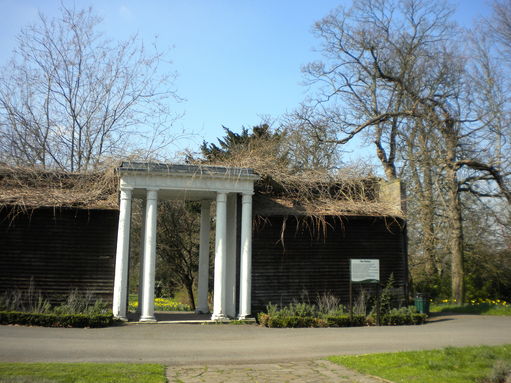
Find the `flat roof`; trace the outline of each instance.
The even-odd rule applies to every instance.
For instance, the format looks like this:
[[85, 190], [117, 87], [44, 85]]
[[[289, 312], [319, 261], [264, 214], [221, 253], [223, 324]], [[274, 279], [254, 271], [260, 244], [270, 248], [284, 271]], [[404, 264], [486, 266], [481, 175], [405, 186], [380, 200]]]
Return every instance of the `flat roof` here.
[[250, 168], [231, 167], [203, 165], [178, 164], [147, 162], [134, 162], [124, 161], [118, 168], [119, 171], [123, 173], [139, 173], [143, 172], [152, 173], [183, 174], [198, 175], [196, 174], [207, 175], [240, 176], [258, 178], [257, 174]]

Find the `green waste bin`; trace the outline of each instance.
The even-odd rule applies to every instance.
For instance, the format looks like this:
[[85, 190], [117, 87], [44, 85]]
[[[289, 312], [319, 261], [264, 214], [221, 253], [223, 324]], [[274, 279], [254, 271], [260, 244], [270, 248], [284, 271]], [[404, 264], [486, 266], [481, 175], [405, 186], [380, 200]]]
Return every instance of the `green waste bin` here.
[[428, 297], [424, 294], [417, 294], [415, 298], [415, 307], [418, 313], [421, 313], [429, 315], [429, 301]]

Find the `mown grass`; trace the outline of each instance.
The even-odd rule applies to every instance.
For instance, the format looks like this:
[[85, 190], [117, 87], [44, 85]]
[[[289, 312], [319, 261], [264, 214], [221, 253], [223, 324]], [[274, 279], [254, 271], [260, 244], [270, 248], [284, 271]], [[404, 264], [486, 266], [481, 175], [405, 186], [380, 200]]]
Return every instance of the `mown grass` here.
[[327, 359], [334, 362], [364, 373], [384, 378], [397, 383], [475, 383], [489, 374], [494, 364], [499, 360], [511, 362], [511, 345], [491, 347], [487, 346], [454, 348], [450, 347], [438, 350], [374, 354], [351, 356], [332, 356]]
[[0, 383], [102, 383], [129, 383], [133, 382], [142, 383], [162, 383], [166, 382], [165, 369], [164, 365], [152, 364], [126, 364], [122, 363], [110, 364], [82, 363], [0, 363]]
[[462, 305], [449, 304], [449, 303], [444, 304], [432, 304], [430, 308], [430, 312], [441, 312], [446, 313], [467, 314], [489, 315], [498, 316], [511, 316], [511, 305], [508, 304], [504, 305], [500, 304], [484, 303], [473, 303]]

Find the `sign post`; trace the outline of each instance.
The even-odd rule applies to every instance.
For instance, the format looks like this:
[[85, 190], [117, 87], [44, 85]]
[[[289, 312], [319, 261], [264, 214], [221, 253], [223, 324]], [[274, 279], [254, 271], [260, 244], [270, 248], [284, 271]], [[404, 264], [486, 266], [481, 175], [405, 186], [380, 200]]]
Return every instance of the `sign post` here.
[[380, 279], [380, 267], [378, 259], [350, 259], [350, 273], [349, 296], [350, 317], [350, 321], [353, 321], [352, 283], [377, 283], [378, 289], [377, 296], [377, 324], [380, 325], [380, 311], [379, 313], [380, 299], [379, 285]]

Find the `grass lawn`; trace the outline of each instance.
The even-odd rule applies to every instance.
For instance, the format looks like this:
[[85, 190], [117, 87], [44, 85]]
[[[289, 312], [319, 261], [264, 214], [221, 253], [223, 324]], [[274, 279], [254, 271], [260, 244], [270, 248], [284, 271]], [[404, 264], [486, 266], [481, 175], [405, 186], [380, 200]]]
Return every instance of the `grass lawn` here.
[[407, 352], [372, 354], [353, 356], [335, 356], [327, 358], [331, 361], [364, 373], [381, 377], [397, 383], [472, 383], [488, 375], [495, 363], [500, 360], [511, 362], [511, 345], [490, 347], [486, 346], [454, 348], [450, 347], [444, 349], [427, 351]]
[[503, 305], [499, 304], [483, 303], [478, 303], [474, 304], [467, 304], [462, 306], [453, 304], [432, 304], [430, 308], [430, 312], [440, 312], [449, 313], [468, 314], [493, 315], [500, 316], [511, 316], [511, 305], [509, 304]]
[[164, 365], [152, 364], [126, 364], [122, 363], [114, 364], [84, 363], [0, 363], [0, 383], [48, 383], [52, 382], [65, 383], [129, 383], [133, 382], [142, 383], [162, 383], [166, 382], [165, 369]]

